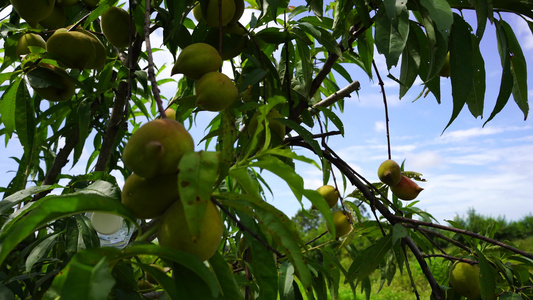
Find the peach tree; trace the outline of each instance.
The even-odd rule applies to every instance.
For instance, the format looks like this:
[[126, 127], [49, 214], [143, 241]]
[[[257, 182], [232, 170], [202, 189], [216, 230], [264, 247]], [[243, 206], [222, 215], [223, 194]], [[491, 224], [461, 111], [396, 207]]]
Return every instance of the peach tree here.
[[[328, 145], [329, 136], [344, 135], [344, 127], [338, 115], [344, 112], [344, 98], [365, 88], [348, 70], [356, 66], [383, 85], [382, 76], [396, 65], [401, 75], [391, 78], [398, 83], [401, 98], [412, 88], [440, 102], [443, 76], [450, 77], [453, 107], [448, 127], [466, 106], [475, 118], [483, 113], [486, 87], [485, 60], [479, 46], [487, 28], [495, 29], [502, 71], [499, 91], [489, 121], [503, 109], [512, 97], [526, 118], [528, 113], [526, 56], [506, 16], [522, 18], [533, 31], [533, 2], [526, 0], [317, 0], [298, 1], [276, 0], [163, 0], [118, 2], [109, 0], [11, 0], [2, 2], [1, 36], [3, 44], [0, 72], [0, 131], [7, 144], [20, 145], [20, 155], [12, 158], [18, 165], [0, 200], [0, 295], [5, 299], [339, 299], [339, 285], [348, 284], [354, 295], [363, 292], [368, 300], [372, 292], [371, 277], [379, 276], [384, 284], [405, 271], [412, 281], [414, 297], [421, 298], [411, 274], [412, 263], [418, 264], [431, 288], [431, 299], [481, 298], [486, 299], [531, 299], [533, 295], [533, 255], [492, 237], [465, 230], [459, 224], [441, 225], [413, 202], [404, 202], [384, 183], [367, 181], [368, 174], [359, 174]], [[279, 177], [291, 188], [296, 206], [310, 200], [315, 210], [302, 214], [324, 219], [327, 230], [318, 237], [327, 241], [314, 248], [306, 241], [288, 216], [264, 199], [270, 188], [268, 174]], [[132, 234], [121, 247], [106, 247], [88, 213], [105, 213], [121, 217]], [[316, 190], [305, 189], [303, 177], [295, 171], [295, 162], [319, 165], [324, 180], [340, 192], [338, 211]], [[428, 259], [439, 259], [468, 270], [468, 283], [457, 286], [458, 277], [436, 279], [428, 265]], [[212, 116], [203, 136], [192, 136], [195, 150], [183, 146], [183, 131], [194, 126], [196, 118]], [[166, 65], [158, 65], [153, 58], [164, 50], [178, 60], [182, 52], [188, 55], [165, 76]], [[144, 134], [145, 142], [124, 156], [129, 141], [141, 135], [142, 126], [156, 122], [168, 125]], [[421, 175], [398, 166], [394, 173], [413, 186]], [[178, 83], [174, 96], [162, 95], [159, 90], [170, 81]], [[375, 54], [385, 58], [386, 70], [377, 69]], [[73, 174], [68, 167], [85, 164], [83, 172]], [[475, 22], [464, 17], [463, 11], [475, 11]], [[186, 52], [188, 46], [200, 43], [210, 45]], [[121, 183], [139, 177], [128, 189]], [[371, 218], [363, 218], [363, 206], [371, 212]], [[387, 98], [383, 88], [384, 109], [387, 114]], [[349, 266], [341, 262], [341, 256], [349, 258]], [[162, 37], [162, 44], [153, 45], [156, 37]], [[215, 50], [202, 58], [203, 49]], [[166, 198], [164, 208], [153, 209]], [[81, 156], [85, 148], [90, 150], [87, 158]], [[395, 178], [392, 188], [402, 184]], [[417, 79], [424, 84], [413, 87]]]

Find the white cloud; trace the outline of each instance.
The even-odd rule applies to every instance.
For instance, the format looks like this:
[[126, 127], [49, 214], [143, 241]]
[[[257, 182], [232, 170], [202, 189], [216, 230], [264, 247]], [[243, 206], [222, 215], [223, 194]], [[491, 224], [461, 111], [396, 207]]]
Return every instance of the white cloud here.
[[444, 160], [442, 156], [436, 151], [425, 151], [420, 153], [412, 154], [408, 155], [406, 159], [408, 163], [409, 169], [417, 170], [421, 170], [433, 168], [442, 164]]
[[506, 131], [514, 131], [527, 130], [531, 128], [531, 126], [525, 126], [503, 127], [492, 127], [488, 126], [486, 127], [475, 127], [467, 129], [460, 130], [450, 131], [445, 132], [442, 136], [436, 139], [436, 142], [443, 143], [458, 142], [482, 136], [494, 135]]
[[380, 132], [385, 132], [386, 130], [386, 123], [383, 121], [378, 121], [376, 122], [375, 122], [374, 126], [374, 130], [377, 132], [382, 133]]

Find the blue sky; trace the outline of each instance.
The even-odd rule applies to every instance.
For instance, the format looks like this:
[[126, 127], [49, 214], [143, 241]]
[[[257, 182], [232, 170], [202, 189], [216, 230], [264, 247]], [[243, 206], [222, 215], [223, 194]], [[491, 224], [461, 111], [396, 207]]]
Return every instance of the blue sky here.
[[[418, 198], [417, 206], [434, 215], [439, 222], [464, 214], [468, 208], [475, 208], [479, 213], [492, 216], [504, 216], [509, 220], [515, 220], [533, 212], [533, 185], [530, 180], [533, 176], [533, 126], [531, 119], [524, 121], [522, 114], [511, 98], [504, 110], [483, 128], [483, 124], [492, 111], [499, 88], [501, 70], [493, 26], [488, 26], [482, 42], [482, 51], [486, 63], [487, 85], [484, 119], [474, 119], [465, 108], [453, 124], [442, 134], [452, 112], [450, 79], [441, 79], [442, 93], [442, 104], [438, 104], [431, 95], [411, 103], [422, 89], [418, 82], [402, 100], [398, 99], [399, 86], [391, 80], [385, 79], [386, 95], [388, 99], [393, 159], [399, 162], [406, 160], [406, 169], [422, 173], [427, 181], [419, 185], [425, 189]], [[345, 137], [331, 137], [328, 144], [361, 174], [371, 181], [377, 181], [376, 171], [379, 165], [387, 156], [384, 116], [382, 97], [377, 81], [372, 81], [359, 69], [349, 68], [352, 78], [361, 81], [361, 91], [346, 99], [344, 114], [340, 115], [345, 127]], [[286, 184], [274, 176], [266, 176], [274, 195], [267, 200], [291, 217], [301, 207]], [[528, 62], [528, 74], [529, 99], [533, 97], [532, 65], [533, 37], [526, 24], [517, 18], [504, 14], [504, 19], [511, 24], [521, 43]], [[19, 157], [21, 150], [19, 142], [14, 138], [2, 152], [0, 159], [0, 186], [7, 186], [18, 166], [9, 156]], [[297, 163], [297, 171], [304, 179], [306, 189], [316, 189], [322, 184], [321, 171], [312, 165]], [[215, 113], [201, 112], [191, 133], [196, 142], [205, 135], [204, 128]], [[156, 65], [167, 64], [170, 68], [173, 63], [170, 53], [157, 52]], [[161, 86], [163, 94], [170, 98], [175, 94], [176, 84], [169, 83]], [[70, 174], [84, 174], [85, 162], [81, 161], [75, 166], [66, 168]], [[386, 78], [387, 71], [383, 57], [375, 56], [382, 77]], [[161, 34], [152, 35], [152, 47], [158, 47], [161, 43]], [[298, 153], [314, 158], [311, 153], [298, 149]], [[82, 160], [87, 158], [92, 149], [85, 149]], [[304, 199], [304, 207], [309, 208], [311, 204]], [[303, 1], [291, 1], [291, 5], [298, 5]], [[398, 75], [399, 71], [393, 68], [390, 73]], [[343, 87], [346, 83], [339, 79], [339, 86]], [[198, 145], [197, 150], [203, 149], [203, 145]], [[117, 178], [121, 185], [124, 179]], [[249, 10], [243, 18], [249, 17]], [[347, 187], [348, 194], [353, 188]], [[170, 72], [169, 67], [163, 74]]]

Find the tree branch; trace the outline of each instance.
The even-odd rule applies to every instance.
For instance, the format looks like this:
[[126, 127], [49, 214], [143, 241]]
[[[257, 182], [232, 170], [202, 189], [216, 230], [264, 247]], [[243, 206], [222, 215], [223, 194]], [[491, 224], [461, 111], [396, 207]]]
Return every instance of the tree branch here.
[[434, 299], [440, 299], [444, 300], [445, 298], [443, 292], [438, 283], [437, 283], [422, 254], [416, 245], [413, 241], [410, 236], [407, 236], [402, 239], [407, 245], [411, 250], [418, 262], [432, 289], [432, 295]]
[[154, 68], [153, 58], [150, 39], [150, 1], [145, 1], [145, 18], [144, 23], [145, 43], [148, 61], [148, 75], [152, 85], [152, 92], [154, 96], [155, 101], [159, 111], [162, 118], [166, 118], [165, 108], [163, 107], [159, 89], [157, 83], [157, 81], [155, 77]]
[[310, 111], [317, 107], [327, 107], [333, 104], [341, 99], [348, 97], [350, 97], [351, 93], [360, 89], [360, 82], [358, 81], [354, 81], [342, 89], [336, 92], [319, 102], [313, 105], [309, 110]]
[[390, 132], [389, 129], [389, 121], [388, 108], [386, 95], [384, 87], [384, 83], [382, 79], [374, 59], [373, 61], [372, 59], [372, 64], [378, 78], [378, 80], [381, 90], [384, 106], [385, 113], [386, 131], [387, 144], [388, 156], [388, 160], [392, 159], [391, 152]]
[[127, 82], [123, 81], [119, 82], [111, 114], [102, 143], [99, 156], [95, 166], [95, 171], [106, 171], [107, 166], [109, 162], [112, 152], [115, 148], [114, 146], [116, 137], [120, 129], [124, 122], [124, 112], [125, 106], [127, 102], [128, 88]]
[[131, 93], [131, 78], [133, 75], [134, 61], [137, 61], [141, 51], [142, 39], [137, 35], [134, 41], [129, 49], [128, 54], [127, 61], [122, 61], [123, 64], [128, 66], [129, 70], [129, 77], [127, 82], [121, 81], [118, 86], [111, 114], [102, 143], [99, 156], [95, 167], [95, 171], [105, 171], [111, 157], [112, 151], [114, 148], [116, 138], [121, 126], [125, 125], [125, 113], [127, 101], [129, 100]]
[[[65, 144], [58, 153], [54, 160], [52, 165], [46, 174], [42, 182], [42, 185], [50, 185], [56, 183], [57, 177], [61, 172], [62, 168], [69, 162], [68, 158], [75, 147], [79, 141], [79, 127], [75, 126], [72, 131], [71, 135], [67, 138]], [[48, 190], [37, 194], [34, 196], [33, 201], [36, 201], [42, 198], [53, 190]]]
[[513, 247], [504, 243], [487, 237], [477, 233], [472, 232], [467, 230], [455, 228], [427, 222], [415, 220], [399, 216], [394, 216], [393, 214], [392, 218], [398, 222], [407, 223], [415, 225], [431, 227], [453, 232], [473, 237], [501, 247], [526, 257], [533, 259], [533, 254], [524, 251]]

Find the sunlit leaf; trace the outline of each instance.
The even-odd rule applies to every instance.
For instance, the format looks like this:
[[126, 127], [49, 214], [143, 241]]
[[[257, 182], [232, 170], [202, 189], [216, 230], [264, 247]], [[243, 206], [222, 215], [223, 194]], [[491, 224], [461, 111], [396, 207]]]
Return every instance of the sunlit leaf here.
[[179, 164], [178, 184], [180, 197], [186, 219], [191, 236], [196, 236], [200, 234], [206, 207], [210, 199], [218, 174], [219, 153], [202, 151], [197, 152], [191, 151], [184, 154]]

